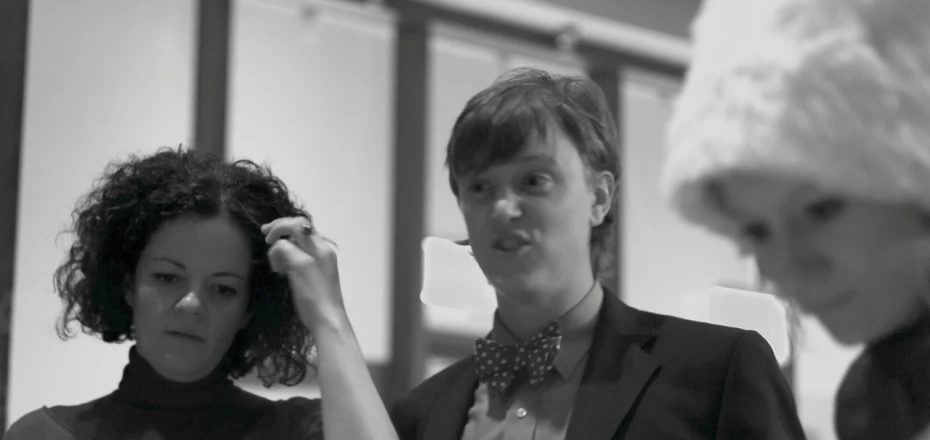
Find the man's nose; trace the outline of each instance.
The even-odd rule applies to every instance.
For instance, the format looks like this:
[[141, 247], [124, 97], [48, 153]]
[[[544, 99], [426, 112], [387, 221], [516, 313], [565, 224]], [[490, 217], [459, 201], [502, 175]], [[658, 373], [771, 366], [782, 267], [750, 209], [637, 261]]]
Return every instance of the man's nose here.
[[495, 220], [504, 221], [509, 221], [518, 218], [523, 214], [520, 205], [520, 197], [512, 191], [508, 190], [504, 190], [495, 200], [493, 205], [492, 216]]

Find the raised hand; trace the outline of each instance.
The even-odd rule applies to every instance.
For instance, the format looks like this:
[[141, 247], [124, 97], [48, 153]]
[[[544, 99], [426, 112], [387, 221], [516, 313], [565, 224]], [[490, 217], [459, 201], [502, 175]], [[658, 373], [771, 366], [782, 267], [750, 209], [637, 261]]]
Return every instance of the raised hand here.
[[296, 309], [304, 324], [312, 330], [316, 326], [335, 320], [346, 320], [339, 276], [337, 256], [333, 245], [327, 240], [320, 236], [309, 219], [302, 217], [278, 218], [260, 228], [270, 246], [268, 253], [269, 262], [273, 271], [287, 276], [291, 288]]

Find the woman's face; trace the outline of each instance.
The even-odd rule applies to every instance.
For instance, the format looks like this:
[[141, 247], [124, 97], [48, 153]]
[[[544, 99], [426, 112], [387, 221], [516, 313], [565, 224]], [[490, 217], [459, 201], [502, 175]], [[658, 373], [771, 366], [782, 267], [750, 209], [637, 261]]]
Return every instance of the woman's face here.
[[239, 330], [248, 323], [250, 316], [247, 312], [249, 302], [250, 244], [245, 234], [226, 218], [218, 217], [208, 219], [192, 216], [185, 216], [163, 224], [151, 237], [138, 262], [131, 290], [127, 292], [126, 300], [132, 308], [138, 352], [163, 376], [176, 382], [191, 382], [209, 375], [222, 360]]
[[906, 205], [843, 197], [820, 189], [812, 185], [773, 176], [753, 175], [733, 175], [719, 181], [719, 207], [738, 222], [738, 229], [734, 233], [745, 251], [754, 255], [763, 275], [774, 283], [781, 294], [795, 299], [803, 311], [815, 315], [840, 343], [850, 344], [874, 341], [911, 322], [927, 306], [922, 297], [927, 291], [930, 275], [925, 249], [930, 233], [926, 216]]

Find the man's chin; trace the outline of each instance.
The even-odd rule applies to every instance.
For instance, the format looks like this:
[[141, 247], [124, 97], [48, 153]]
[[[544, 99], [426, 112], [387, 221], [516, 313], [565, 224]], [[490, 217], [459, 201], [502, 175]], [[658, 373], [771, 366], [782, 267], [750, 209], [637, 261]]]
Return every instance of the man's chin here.
[[498, 296], [502, 295], [510, 299], [523, 302], [523, 296], [540, 290], [544, 288], [546, 283], [542, 276], [535, 271], [523, 271], [519, 272], [504, 274], [495, 274], [489, 277], [490, 283], [495, 289]]

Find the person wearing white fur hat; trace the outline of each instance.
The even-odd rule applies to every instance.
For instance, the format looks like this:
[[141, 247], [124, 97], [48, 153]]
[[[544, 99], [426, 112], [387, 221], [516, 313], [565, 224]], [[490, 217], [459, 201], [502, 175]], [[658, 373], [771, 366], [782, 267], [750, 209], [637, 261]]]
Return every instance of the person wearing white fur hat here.
[[840, 439], [912, 439], [930, 425], [930, 257], [930, 0], [769, 0], [763, 3], [740, 0], [708, 0], [693, 25], [694, 50], [690, 70], [668, 126], [666, 163], [662, 178], [664, 195], [684, 218], [730, 238], [756, 259], [762, 275], [773, 282], [779, 292], [819, 319], [838, 342], [867, 346], [848, 371], [837, 396], [836, 428]]

